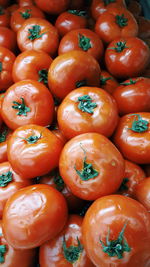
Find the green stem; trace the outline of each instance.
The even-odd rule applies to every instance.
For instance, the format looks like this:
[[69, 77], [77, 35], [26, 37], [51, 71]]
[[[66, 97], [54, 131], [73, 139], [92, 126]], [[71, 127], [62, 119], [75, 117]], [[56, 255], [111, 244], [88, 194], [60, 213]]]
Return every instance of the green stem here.
[[92, 46], [90, 42], [90, 38], [88, 38], [85, 36], [81, 34], [78, 34], [78, 44], [80, 48], [84, 51], [88, 51], [90, 47], [91, 49], [92, 47]]
[[21, 98], [22, 103], [21, 103], [14, 101], [13, 100], [13, 104], [16, 104], [12, 106], [13, 109], [17, 109], [18, 110], [17, 115], [21, 116], [22, 115], [27, 116], [27, 112], [30, 112], [31, 111], [30, 108], [25, 105], [24, 97], [23, 99], [21, 96], [20, 100]]
[[136, 84], [137, 81], [133, 80], [132, 80], [130, 77], [129, 82], [125, 82], [119, 83], [122, 85], [128, 86], [129, 85]]
[[87, 12], [85, 11], [80, 11], [75, 9], [73, 10], [68, 10], [67, 12], [74, 15], [85, 17], [87, 17]]
[[24, 138], [24, 140], [26, 140], [29, 144], [33, 144], [37, 143], [39, 139], [40, 139], [42, 135], [40, 133], [40, 136], [32, 135], [27, 138]]
[[65, 259], [72, 264], [76, 262], [79, 258], [81, 253], [82, 253], [83, 249], [83, 247], [80, 242], [77, 236], [77, 241], [78, 245], [77, 246], [73, 246], [67, 247], [66, 244], [65, 235], [63, 238], [63, 245], [62, 243], [63, 252]]
[[0, 72], [2, 72], [2, 62], [0, 62]]
[[124, 17], [124, 14], [120, 15], [116, 15], [116, 23], [122, 28], [128, 25], [128, 19]]
[[125, 41], [123, 42], [118, 42], [116, 43], [116, 47], [111, 47], [106, 49], [112, 50], [115, 50], [117, 52], [122, 52], [125, 48], [129, 48], [126, 46], [126, 42]]
[[0, 263], [4, 263], [5, 262], [5, 258], [4, 258], [6, 251], [6, 245], [0, 245]]
[[45, 33], [40, 34], [41, 28], [41, 26], [39, 25], [34, 25], [34, 27], [33, 25], [31, 29], [28, 29], [28, 31], [30, 35], [28, 37], [29, 40], [34, 40], [42, 37]]
[[63, 180], [58, 171], [55, 171], [54, 182], [56, 186], [56, 189], [61, 192], [63, 190], [65, 186], [65, 184]]
[[143, 120], [141, 116], [138, 114], [132, 114], [128, 116], [135, 116], [135, 118], [133, 122], [132, 123], [132, 127], [130, 128], [129, 129], [135, 132], [141, 133], [146, 131], [148, 130], [149, 122], [145, 120]]
[[120, 187], [119, 190], [120, 191], [128, 190], [128, 188], [127, 184], [129, 181], [129, 179], [128, 178], [124, 178]]
[[108, 77], [104, 78], [103, 76], [100, 76], [100, 84], [102, 85], [106, 85], [108, 80], [113, 80], [113, 78], [112, 77]]
[[78, 97], [78, 101], [76, 102], [79, 102], [78, 107], [81, 111], [86, 112], [90, 114], [93, 114], [94, 111], [92, 110], [97, 107], [97, 104], [93, 102], [92, 103], [92, 98], [88, 95], [84, 95], [80, 97]]
[[117, 1], [115, 0], [103, 0], [105, 6], [110, 5], [108, 4], [113, 3]]
[[124, 237], [124, 235], [125, 229], [127, 224], [125, 224], [122, 229], [117, 239], [115, 240], [109, 240], [110, 231], [109, 229], [108, 234], [106, 238], [106, 246], [100, 239], [100, 242], [102, 246], [103, 249], [102, 249], [104, 253], [108, 254], [109, 257], [113, 257], [117, 256], [119, 260], [123, 258], [123, 253], [126, 252], [130, 252], [131, 250], [131, 249], [128, 244]]
[[22, 17], [22, 18], [27, 19], [31, 17], [31, 14], [28, 12], [31, 12], [31, 9], [27, 9], [23, 12], [20, 12], [20, 13]]
[[13, 175], [11, 171], [9, 171], [0, 175], [0, 187], [6, 187], [13, 179]]
[[7, 141], [6, 140], [6, 136], [7, 138], [8, 131], [6, 129], [1, 133], [0, 134], [0, 143]]
[[39, 78], [38, 82], [39, 82], [43, 81], [45, 85], [46, 84], [48, 83], [48, 70], [46, 69], [42, 69], [38, 72]]
[[83, 86], [87, 86], [87, 82], [85, 78], [84, 80], [77, 81], [76, 84], [76, 88], [79, 88]]

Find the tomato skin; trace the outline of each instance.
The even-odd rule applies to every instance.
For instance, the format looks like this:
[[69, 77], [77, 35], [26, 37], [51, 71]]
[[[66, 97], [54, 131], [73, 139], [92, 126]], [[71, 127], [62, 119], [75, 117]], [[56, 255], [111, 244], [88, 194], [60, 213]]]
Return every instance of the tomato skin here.
[[16, 48], [16, 36], [15, 32], [14, 32], [10, 29], [6, 27], [2, 27], [1, 25], [0, 30], [0, 46], [2, 46], [12, 51], [14, 51]]
[[84, 5], [84, 0], [71, 0], [69, 7], [71, 9], [75, 9], [80, 10]]
[[[103, 89], [94, 87], [81, 87], [78, 89], [74, 90], [67, 95], [61, 103], [58, 109], [57, 119], [60, 129], [67, 139], [69, 139], [73, 137], [83, 133], [94, 132], [102, 134], [108, 137], [112, 135], [117, 125], [118, 121], [118, 112], [116, 104], [113, 98], [106, 92]], [[92, 110], [94, 114], [90, 114], [79, 109], [79, 103], [78, 98], [87, 95], [91, 98], [93, 103], [96, 103], [97, 106]]]
[[139, 25], [139, 35], [138, 33], [139, 38], [144, 39], [150, 38], [150, 21], [144, 17], [142, 16], [138, 16], [137, 20]]
[[[137, 201], [127, 197], [118, 195], [110, 195], [98, 199], [91, 205], [86, 214], [84, 218], [82, 227], [83, 243], [89, 257], [96, 266], [100, 266], [107, 267], [112, 265], [112, 264], [116, 267], [148, 267], [150, 262], [150, 253], [149, 249], [150, 235], [150, 219], [149, 214], [145, 208]], [[102, 252], [102, 246], [100, 243], [100, 239], [106, 245], [106, 236], [107, 238], [109, 229], [110, 229], [110, 235], [109, 240], [116, 240], [125, 223], [127, 223], [124, 234], [125, 239], [131, 249], [131, 252], [123, 252], [123, 259], [118, 259], [117, 256], [111, 257], [106, 253]]]
[[118, 81], [110, 74], [106, 71], [102, 70], [100, 78], [100, 87], [105, 90], [110, 94], [112, 94], [114, 91], [119, 85]]
[[4, 7], [5, 7], [9, 4], [9, 0], [0, 0], [0, 5]]
[[[150, 89], [149, 91], [150, 85], [150, 80], [149, 78], [139, 77], [137, 78], [133, 78], [132, 81], [136, 83], [135, 84], [123, 85], [123, 84], [116, 88], [113, 94], [113, 96], [115, 99], [117, 103], [120, 116], [121, 115], [123, 115], [136, 112], [150, 112]], [[130, 83], [130, 81], [129, 79], [124, 82], [125, 83]]]
[[58, 54], [60, 55], [74, 50], [85, 51], [84, 49], [80, 47], [79, 38], [79, 36], [83, 36], [90, 39], [90, 46], [91, 46], [86, 52], [91, 55], [96, 59], [99, 60], [102, 58], [104, 50], [103, 44], [97, 34], [92, 31], [88, 29], [76, 29], [78, 30], [73, 30], [69, 32], [61, 39], [58, 50]]
[[35, 0], [36, 5], [42, 10], [47, 13], [52, 14], [59, 14], [66, 10], [69, 4], [69, 0], [47, 0], [43, 2], [43, 0]]
[[19, 7], [32, 6], [34, 5], [33, 0], [18, 0]]
[[73, 51], [66, 53], [55, 58], [52, 63], [49, 69], [48, 76], [48, 84], [51, 91], [57, 98], [62, 99], [71, 91], [76, 88], [76, 85], [78, 82], [85, 81], [87, 85], [85, 86], [93, 86], [98, 87], [99, 85], [100, 68], [98, 62], [90, 55], [89, 54], [87, 58], [87, 53], [82, 51]]
[[127, 188], [118, 191], [118, 194], [120, 194], [133, 198], [135, 198], [135, 194], [137, 185], [142, 181], [145, 180], [146, 176], [146, 175], [142, 168], [138, 165], [130, 161], [126, 160], [125, 161], [125, 171], [124, 178], [127, 178], [128, 180], [129, 181], [125, 184]]
[[82, 29], [87, 27], [87, 18], [83, 16], [81, 16], [75, 15], [68, 12], [62, 12], [57, 18], [55, 23], [55, 27], [56, 27], [58, 31], [60, 36], [62, 37], [63, 36], [69, 32], [76, 29]]
[[13, 4], [7, 7], [7, 11], [8, 11], [10, 15], [13, 15], [11, 14], [19, 8], [18, 4]]
[[[16, 249], [29, 249], [34, 248], [39, 246], [45, 242], [55, 237], [63, 228], [67, 220], [67, 207], [66, 202], [64, 198], [61, 193], [60, 193], [49, 185], [32, 185], [18, 191], [10, 197], [5, 206], [3, 216], [3, 227], [4, 235], [6, 239], [11, 246]], [[53, 205], [50, 204], [53, 203]]]
[[[149, 64], [150, 56], [150, 51], [148, 47], [145, 42], [140, 39], [136, 37], [129, 37], [127, 38], [118, 38], [111, 42], [108, 46], [105, 53], [105, 60], [106, 66], [109, 72], [114, 76], [119, 78], [123, 78], [136, 77], [142, 74], [148, 65]], [[124, 48], [122, 52], [118, 52], [111, 48], [117, 47], [116, 46], [118, 42], [126, 42], [125, 46], [128, 48]]]
[[[57, 137], [48, 129], [41, 126], [35, 124], [30, 125], [23, 126], [14, 131], [12, 135], [8, 141], [8, 149], [7, 147], [8, 155], [8, 159], [12, 166], [15, 171], [19, 174], [26, 179], [30, 178], [29, 179], [46, 174], [58, 166], [59, 157], [64, 144], [61, 140]], [[34, 143], [30, 143], [25, 140], [31, 136], [37, 136], [39, 139]]]
[[[24, 80], [18, 82], [14, 84], [7, 90], [3, 99], [2, 106], [1, 114], [4, 121], [9, 128], [14, 130], [15, 129], [21, 126], [29, 124], [37, 124], [43, 126], [45, 126], [50, 125], [53, 119], [54, 109], [54, 102], [51, 94], [47, 88], [42, 84], [36, 81], [32, 80]], [[22, 98], [23, 98], [26, 106], [30, 109], [26, 114], [18, 115], [18, 109], [13, 108], [14, 104], [13, 101], [16, 101], [18, 103], [22, 103], [21, 97]], [[45, 110], [44, 114], [43, 110]]]
[[10, 25], [13, 31], [17, 32], [21, 27], [24, 22], [25, 22], [26, 18], [24, 18], [22, 14], [26, 12], [28, 13], [30, 18], [32, 17], [32, 18], [36, 17], [43, 18], [44, 20], [45, 16], [44, 13], [38, 8], [35, 6], [24, 6], [26, 7], [21, 7], [19, 8], [15, 11], [13, 13], [11, 17]]
[[148, 211], [149, 213], [150, 211], [150, 177], [149, 177], [145, 179], [138, 184], [136, 188], [135, 194], [136, 198]]
[[[10, 137], [12, 133], [12, 132], [7, 126], [3, 124], [0, 130], [0, 163], [4, 162], [8, 160], [7, 155], [7, 142]], [[3, 140], [2, 136], [6, 136], [5, 137]]]
[[56, 238], [52, 240], [47, 242], [40, 247], [39, 259], [41, 267], [59, 267], [63, 266], [68, 267], [94, 267], [94, 266], [87, 256], [85, 251], [84, 249], [79, 258], [76, 262], [72, 264], [66, 260], [63, 254], [62, 244], [63, 242], [63, 236], [67, 237], [66, 238], [66, 241], [67, 247], [72, 246], [77, 246], [77, 236], [82, 245], [82, 237], [81, 230], [83, 218], [77, 215], [70, 215], [68, 219], [68, 221], [64, 229]]
[[52, 130], [52, 133], [57, 136], [57, 137], [61, 139], [61, 141], [65, 144], [67, 141], [66, 137], [65, 137], [60, 129], [56, 129]]
[[[69, 187], [73, 194], [80, 198], [87, 200], [94, 200], [102, 196], [110, 194], [116, 192], [122, 182], [124, 175], [124, 161], [121, 154], [111, 142], [104, 136], [97, 133], [87, 133], [76, 136], [66, 143], [61, 153], [59, 163], [59, 168], [60, 174], [64, 181], [67, 186]], [[81, 171], [83, 169], [83, 165], [85, 158], [86, 155], [86, 161], [88, 164], [92, 164], [93, 168], [98, 172], [98, 175], [94, 178], [87, 180], [82, 180], [76, 171], [77, 170]], [[110, 177], [110, 172], [111, 174], [111, 180]]]
[[52, 62], [52, 58], [46, 53], [42, 51], [28, 50], [26, 50], [18, 55], [14, 63], [12, 73], [13, 78], [14, 82], [17, 82], [23, 80], [29, 79], [38, 81], [40, 77], [39, 75], [39, 71], [44, 69], [47, 70], [49, 69], [50, 65]]
[[[22, 52], [26, 50], [34, 50], [43, 51], [51, 55], [51, 56], [55, 54], [57, 50], [59, 43], [59, 39], [57, 30], [51, 23], [44, 19], [40, 18], [29, 18], [23, 23], [21, 27], [17, 32], [17, 41], [19, 48]], [[37, 25], [41, 27], [41, 28], [39, 35], [42, 36], [31, 41], [28, 37], [30, 36], [29, 30], [36, 25]]]
[[141, 112], [137, 113], [134, 113], [141, 116], [142, 120], [146, 120], [148, 123], [148, 129], [144, 132], [135, 132], [131, 130], [133, 122], [137, 118], [136, 115], [132, 114], [125, 115], [121, 118], [114, 135], [114, 142], [115, 144], [126, 159], [130, 160], [138, 164], [149, 164], [150, 162], [150, 144], [149, 140], [150, 128], [150, 113], [146, 112]]
[[2, 7], [2, 13], [4, 14], [0, 14], [0, 28], [1, 26], [5, 27], [9, 27], [10, 23], [10, 19], [9, 12], [8, 13], [7, 9], [3, 9]]

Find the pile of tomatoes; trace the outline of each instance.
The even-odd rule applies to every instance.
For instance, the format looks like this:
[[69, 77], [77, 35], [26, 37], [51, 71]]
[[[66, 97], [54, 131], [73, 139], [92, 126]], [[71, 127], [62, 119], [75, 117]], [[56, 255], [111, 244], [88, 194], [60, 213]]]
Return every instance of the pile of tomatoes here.
[[150, 21], [144, 18], [140, 4], [135, 0], [125, 2], [124, 0], [94, 0], [90, 1], [78, 0], [0, 0], [0, 267], [7, 267], [115, 267], [150, 267], [150, 47]]

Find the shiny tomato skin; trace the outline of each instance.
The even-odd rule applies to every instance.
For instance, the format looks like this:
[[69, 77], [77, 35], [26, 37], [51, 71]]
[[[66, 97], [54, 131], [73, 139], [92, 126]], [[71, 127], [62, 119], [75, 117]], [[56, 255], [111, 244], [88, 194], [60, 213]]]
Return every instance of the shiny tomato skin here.
[[[18, 46], [19, 48], [22, 52], [26, 50], [34, 50], [43, 51], [51, 55], [51, 56], [55, 54], [57, 50], [59, 43], [59, 39], [57, 30], [51, 23], [44, 19], [40, 18], [29, 18], [23, 23], [21, 27], [17, 32], [17, 40]], [[29, 39], [31, 35], [29, 31], [29, 30], [33, 30], [31, 29], [36, 25], [40, 27], [40, 31], [39, 32], [38, 37], [32, 40]]]
[[[21, 53], [17, 56], [13, 66], [12, 74], [14, 82], [17, 82], [23, 80], [29, 79], [39, 81], [40, 79], [39, 71], [44, 70], [48, 70], [52, 62], [52, 58], [46, 53], [42, 51], [28, 50], [25, 51]], [[44, 83], [43, 81], [42, 79], [42, 83]], [[46, 85], [48, 84], [46, 83], [45, 83]]]
[[56, 14], [56, 15], [61, 13], [66, 10], [69, 4], [69, 0], [47, 0], [43, 2], [43, 0], [35, 0], [36, 5], [42, 10], [47, 13], [52, 14]]
[[13, 83], [12, 74], [12, 70], [15, 59], [16, 58], [13, 52], [6, 48], [2, 46], [0, 46], [0, 61], [1, 65], [0, 78], [0, 90], [4, 91], [5, 90], [9, 88]]
[[[53, 119], [54, 109], [54, 102], [51, 94], [47, 88], [42, 84], [36, 81], [32, 80], [24, 80], [18, 82], [14, 84], [7, 90], [3, 99], [2, 105], [2, 109], [1, 113], [4, 121], [9, 128], [11, 129], [15, 129], [21, 126], [29, 124], [37, 124], [43, 126], [45, 126], [50, 125]], [[13, 102], [15, 101], [18, 103], [22, 103], [22, 99], [24, 99], [25, 106], [29, 108], [29, 110], [24, 114], [18, 115], [19, 109], [14, 108], [14, 106], [20, 105]], [[42, 111], [45, 110], [45, 112]]]
[[[59, 55], [75, 50], [84, 51], [93, 56], [96, 60], [100, 60], [102, 58], [104, 50], [103, 44], [101, 40], [97, 34], [92, 31], [88, 29], [76, 29], [78, 30], [73, 30], [67, 33], [61, 40], [59, 45], [58, 52]], [[79, 38], [83, 38], [85, 37], [90, 39], [89, 49], [81, 45], [79, 40], [81, 39]]]
[[[102, 196], [110, 194], [117, 191], [121, 184], [124, 176], [124, 161], [121, 154], [111, 142], [104, 136], [97, 133], [85, 133], [77, 136], [73, 138], [68, 142], [65, 145], [60, 156], [59, 164], [59, 168], [60, 174], [66, 184], [75, 196], [87, 200], [94, 200]], [[85, 160], [87, 164], [92, 164], [93, 169], [98, 172], [95, 177], [86, 179], [86, 178], [80, 176], [77, 171], [83, 171], [83, 166]], [[111, 174], [111, 180], [110, 177], [110, 172]]]
[[3, 123], [0, 129], [0, 163], [4, 162], [8, 160], [7, 153], [7, 144], [8, 140], [10, 137], [12, 133], [12, 130], [11, 130], [4, 124]]
[[72, 264], [64, 257], [62, 245], [63, 243], [63, 238], [65, 235], [66, 241], [66, 243], [67, 247], [72, 246], [76, 246], [78, 245], [77, 240], [77, 236], [82, 246], [82, 237], [81, 230], [83, 218], [78, 215], [69, 215], [68, 221], [65, 227], [61, 233], [55, 238], [54, 239], [47, 242], [40, 247], [39, 258], [40, 266], [43, 267], [63, 267], [61, 266], [70, 267], [94, 267], [93, 263], [89, 260], [85, 251], [85, 250], [82, 251], [79, 257], [79, 259]]
[[[27, 19], [32, 17], [32, 18], [36, 17], [43, 18], [44, 20], [45, 16], [44, 13], [38, 8], [35, 6], [24, 6], [26, 7], [21, 7], [19, 8], [15, 11], [13, 13], [11, 17], [10, 25], [13, 31], [17, 32], [21, 27], [22, 25], [25, 21]], [[26, 13], [27, 15], [24, 14]]]
[[7, 9], [3, 9], [1, 6], [0, 17], [0, 28], [1, 26], [5, 27], [9, 27], [10, 23], [10, 17], [9, 13]]
[[[105, 53], [105, 60], [106, 66], [108, 70], [114, 77], [119, 78], [124, 78], [137, 77], [137, 76], [142, 74], [148, 65], [150, 60], [150, 51], [148, 47], [145, 42], [140, 39], [136, 37], [129, 37], [127, 38], [118, 38], [111, 42], [108, 46]], [[116, 44], [120, 42], [122, 43], [127, 47], [122, 50], [122, 52], [118, 52], [113, 48], [118, 46]]]
[[14, 51], [16, 48], [16, 36], [15, 32], [14, 32], [10, 29], [6, 27], [0, 27], [0, 46], [2, 46], [12, 51]]
[[[97, 20], [95, 26], [95, 31], [99, 36], [103, 42], [107, 44], [111, 42], [115, 39], [121, 37], [125, 38], [128, 37], [136, 37], [138, 33], [138, 25], [134, 17], [128, 10], [123, 7], [120, 6], [116, 7], [118, 6], [114, 7], [109, 7], [108, 6], [107, 11], [100, 15], [100, 16]], [[121, 22], [117, 22], [117, 16], [119, 16], [121, 21], [121, 19], [123, 15], [124, 19], [127, 19], [127, 22], [125, 24], [125, 26], [120, 26], [119, 23]]]
[[[8, 159], [12, 166], [15, 171], [26, 179], [33, 178], [46, 174], [58, 166], [59, 157], [64, 144], [61, 140], [57, 137], [48, 129], [38, 125], [32, 125], [28, 124], [30, 125], [23, 126], [14, 131], [12, 135], [8, 141], [8, 149], [7, 147], [8, 155]], [[27, 140], [32, 136], [36, 136], [37, 141], [33, 143]]]
[[18, 0], [19, 7], [31, 6], [35, 5], [34, 1], [32, 0]]
[[67, 141], [66, 137], [65, 137], [60, 129], [56, 129], [52, 130], [52, 133], [57, 136], [57, 137], [61, 139], [61, 141], [65, 144]]
[[83, 28], [87, 28], [87, 18], [84, 16], [80, 16], [73, 14], [72, 14], [68, 12], [62, 12], [57, 18], [55, 23], [55, 27], [56, 27], [58, 31], [60, 36], [62, 37], [63, 36], [69, 32], [73, 30]]
[[[123, 115], [136, 112], [150, 112], [150, 78], [139, 77], [137, 78], [133, 78], [132, 80], [128, 79], [115, 89], [113, 96], [116, 100], [120, 116], [121, 115]], [[130, 85], [125, 85], [126, 83]]]
[[46, 185], [32, 185], [24, 188], [12, 195], [6, 203], [3, 215], [3, 227], [4, 235], [9, 244], [16, 249], [29, 249], [34, 248], [39, 246], [45, 242], [55, 237], [63, 228], [67, 220], [67, 216], [68, 214], [66, 202], [62, 194], [50, 186]]
[[135, 194], [136, 198], [148, 211], [149, 213], [150, 211], [150, 177], [149, 177], [145, 179], [138, 184], [136, 188]]
[[0, 221], [0, 244], [6, 246], [6, 252], [4, 255], [4, 261], [5, 262], [1, 263], [1, 267], [16, 267], [21, 265], [23, 267], [33, 267], [35, 262], [36, 252], [36, 250], [35, 249], [17, 250], [12, 247], [6, 240], [3, 234], [2, 227], [2, 221]]
[[[120, 120], [116, 129], [114, 136], [114, 142], [115, 144], [126, 159], [133, 161], [134, 163], [141, 164], [149, 164], [150, 162], [150, 144], [149, 140], [150, 130], [150, 113], [146, 112], [138, 112], [140, 113], [130, 114], [124, 115]], [[138, 119], [137, 115], [140, 115], [140, 118], [148, 122], [147, 128], [148, 129], [143, 132], [136, 132], [132, 130], [132, 126], [134, 121]]]
[[[149, 214], [145, 208], [140, 203], [133, 199], [124, 196], [118, 195], [110, 195], [98, 199], [91, 205], [86, 214], [84, 218], [82, 227], [83, 243], [89, 257], [96, 266], [100, 266], [107, 267], [112, 265], [112, 264], [116, 267], [148, 267], [150, 262], [150, 252], [149, 248], [150, 236], [150, 219]], [[119, 234], [125, 225], [126, 223], [126, 227], [124, 233], [124, 237], [126, 241], [131, 249], [130, 252], [124, 252], [121, 260], [117, 256], [111, 257], [106, 253], [102, 251], [102, 246], [100, 240], [106, 245], [106, 239], [110, 230], [109, 240], [117, 240]]]
[[[112, 96], [111, 96], [101, 88], [93, 87], [81, 87], [78, 89], [74, 90], [67, 95], [61, 103], [58, 109], [57, 118], [58, 124], [60, 129], [67, 139], [69, 139], [73, 137], [83, 133], [94, 132], [102, 134], [108, 137], [112, 135], [117, 125], [118, 121], [118, 112], [116, 104]], [[92, 102], [96, 104], [96, 107], [92, 111], [93, 113], [91, 114], [79, 108], [80, 101], [78, 101], [79, 97], [83, 97], [88, 96], [91, 98]]]
[[87, 56], [87, 53], [82, 51], [76, 51], [76, 50], [64, 54], [59, 56], [54, 59], [49, 69], [48, 74], [48, 84], [51, 91], [57, 98], [62, 99], [70, 92], [78, 86], [77, 84], [81, 82], [86, 83], [86, 86], [93, 86], [98, 87], [99, 85], [100, 67], [97, 61], [90, 55]]
[[114, 91], [119, 85], [118, 81], [114, 78], [111, 74], [104, 70], [102, 70], [100, 77], [100, 87], [110, 94], [112, 94]]

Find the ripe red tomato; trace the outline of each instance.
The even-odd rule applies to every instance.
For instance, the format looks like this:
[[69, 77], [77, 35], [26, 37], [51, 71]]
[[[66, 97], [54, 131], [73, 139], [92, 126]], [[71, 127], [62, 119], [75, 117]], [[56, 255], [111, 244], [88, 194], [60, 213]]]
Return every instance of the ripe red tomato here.
[[54, 239], [47, 242], [40, 247], [39, 258], [40, 266], [43, 267], [49, 267], [54, 266], [61, 267], [63, 266], [68, 267], [72, 266], [81, 267], [94, 267], [93, 263], [89, 260], [82, 244], [82, 237], [81, 230], [83, 218], [77, 215], [70, 215], [67, 223], [65, 227], [61, 233], [55, 238]]
[[52, 130], [52, 133], [57, 136], [57, 137], [61, 139], [61, 141], [65, 144], [67, 141], [66, 137], [65, 137], [62, 132], [59, 128], [57, 129]]
[[136, 37], [132, 37], [128, 38], [118, 38], [111, 42], [108, 46], [105, 53], [105, 58], [106, 66], [109, 72], [116, 77], [120, 78], [124, 78], [135, 77], [142, 74], [148, 65], [150, 60], [150, 51], [148, 47], [145, 42], [140, 39]]
[[51, 91], [57, 98], [62, 99], [71, 91], [76, 88], [78, 88], [82, 86], [93, 86], [98, 87], [99, 85], [100, 69], [98, 62], [90, 55], [87, 56], [87, 53], [82, 51], [72, 51], [67, 53], [66, 53], [55, 58], [52, 63], [49, 69], [48, 76], [48, 84]]
[[35, 5], [34, 0], [18, 0], [18, 3], [20, 7], [30, 6]]
[[118, 195], [110, 195], [97, 199], [90, 207], [86, 213], [83, 221], [82, 230], [83, 244], [88, 255], [92, 262], [97, 266], [101, 266], [106, 267], [110, 266], [121, 267], [148, 267], [150, 264], [150, 252], [149, 248], [150, 238], [150, 218], [149, 214], [145, 208], [140, 203], [133, 199], [124, 196]]
[[103, 89], [94, 87], [81, 87], [81, 88], [74, 90], [67, 95], [61, 103], [58, 109], [57, 118], [59, 127], [62, 132], [67, 139], [69, 139], [73, 137], [83, 133], [94, 132], [102, 134], [108, 137], [112, 135], [117, 125], [118, 121], [118, 112], [116, 104], [112, 96], [107, 93]]
[[14, 32], [10, 29], [6, 27], [2, 27], [1, 25], [0, 30], [0, 46], [2, 46], [10, 50], [14, 51], [16, 48], [16, 36], [15, 32]]
[[12, 73], [13, 78], [14, 82], [17, 82], [23, 80], [29, 79], [38, 81], [44, 83], [46, 86], [48, 82], [48, 70], [52, 62], [52, 58], [46, 53], [42, 51], [28, 50], [26, 50], [18, 55], [14, 63]]
[[122, 115], [137, 112], [150, 112], [150, 78], [139, 77], [137, 78], [129, 79], [121, 83], [121, 85], [116, 88], [113, 94], [118, 106], [119, 112]]
[[150, 211], [150, 177], [149, 177], [145, 179], [138, 184], [136, 188], [135, 194], [136, 198], [148, 211], [149, 213]]
[[53, 238], [62, 230], [66, 223], [67, 219], [67, 207], [66, 202], [62, 194], [52, 187], [48, 185], [38, 184], [40, 185], [32, 185], [24, 188], [18, 191], [10, 197], [5, 206], [3, 216], [3, 227], [4, 235], [7, 241], [13, 248], [18, 249], [29, 249], [37, 247], [41, 245], [45, 242]]
[[12, 132], [7, 126], [3, 124], [1, 128], [0, 129], [0, 163], [4, 162], [8, 160], [7, 155], [7, 142], [10, 137], [12, 133]]
[[[66, 184], [75, 196], [87, 200], [94, 200], [99, 197], [113, 193], [117, 191], [121, 184], [124, 177], [124, 161], [121, 154], [113, 144], [104, 136], [97, 133], [87, 133], [76, 136], [66, 143], [62, 151], [59, 162], [59, 168], [60, 174]], [[110, 172], [111, 174], [111, 180], [110, 177]]]
[[85, 28], [87, 27], [87, 23], [88, 23], [87, 19], [87, 15], [86, 11], [78, 10], [74, 9], [76, 10], [69, 10], [60, 14], [57, 18], [55, 24], [55, 25], [58, 30], [60, 36], [63, 36], [69, 32], [76, 29]]
[[22, 52], [26, 50], [36, 50], [43, 51], [53, 56], [56, 52], [59, 44], [59, 39], [57, 30], [51, 23], [44, 19], [40, 18], [29, 18], [23, 23], [21, 27], [17, 32], [17, 41], [19, 48]]
[[64, 144], [59, 138], [54, 135], [51, 131], [44, 127], [35, 124], [29, 125], [31, 124], [20, 127], [14, 131], [12, 135], [8, 141], [8, 146], [7, 150], [8, 154], [8, 159], [14, 170], [19, 174], [25, 178], [34, 178], [46, 174], [58, 166], [59, 157]]
[[69, 0], [47, 0], [43, 2], [43, 0], [35, 0], [35, 4], [42, 10], [47, 13], [54, 14], [59, 14], [66, 10], [69, 4]]
[[17, 4], [13, 4], [7, 7], [7, 11], [8, 11], [10, 15], [13, 15], [11, 14], [19, 8], [19, 5]]
[[95, 32], [98, 34], [102, 41], [108, 44], [109, 43], [115, 39], [121, 37], [125, 38], [128, 37], [133, 37], [137, 36], [138, 32], [138, 25], [134, 17], [128, 10], [123, 7], [120, 6], [112, 7], [111, 6], [107, 8], [107, 11], [100, 15], [96, 22], [95, 27]]
[[105, 90], [109, 93], [112, 94], [114, 91], [119, 85], [118, 81], [110, 74], [106, 71], [102, 71], [101, 73], [100, 80], [100, 87]]
[[53, 119], [54, 109], [54, 102], [51, 94], [47, 88], [42, 84], [36, 81], [32, 80], [24, 80], [14, 84], [7, 90], [3, 99], [1, 112], [3, 120], [9, 128], [14, 129], [18, 128], [20, 126], [28, 124], [37, 124], [43, 126], [50, 125]]
[[9, 13], [7, 9], [4, 9], [0, 4], [0, 28], [1, 26], [5, 27], [9, 27], [10, 21], [10, 17]]
[[114, 141], [116, 145], [125, 158], [139, 164], [149, 164], [150, 162], [150, 144], [149, 140], [150, 132], [150, 113], [146, 112], [142, 112], [138, 113], [125, 115], [121, 118], [114, 135]]

